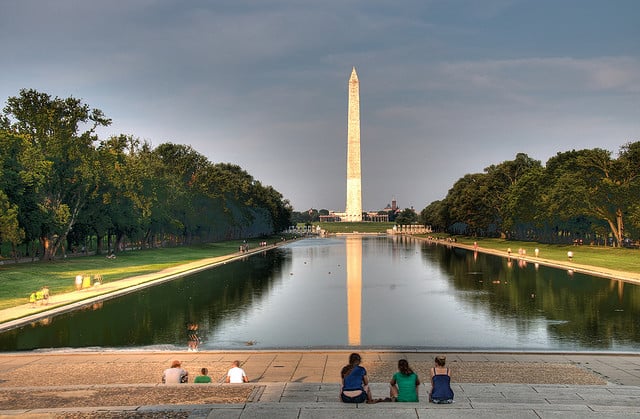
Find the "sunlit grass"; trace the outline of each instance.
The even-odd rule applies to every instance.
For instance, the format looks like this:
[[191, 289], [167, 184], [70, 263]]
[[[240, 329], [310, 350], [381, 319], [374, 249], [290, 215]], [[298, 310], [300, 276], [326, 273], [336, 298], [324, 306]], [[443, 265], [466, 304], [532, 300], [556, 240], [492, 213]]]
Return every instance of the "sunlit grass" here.
[[[75, 276], [80, 275], [101, 275], [104, 282], [110, 282], [134, 276], [146, 274], [202, 259], [227, 255], [237, 252], [242, 241], [229, 241], [196, 246], [128, 251], [119, 253], [115, 259], [108, 259], [104, 256], [82, 256], [47, 262], [22, 263], [18, 264], [8, 263], [0, 266], [0, 309], [6, 308], [26, 303], [30, 294], [46, 285], [50, 288], [52, 294], [68, 292], [75, 290]], [[262, 239], [247, 241], [251, 247], [255, 248]], [[271, 244], [278, 239], [267, 239]]]
[[515, 241], [493, 238], [483, 238], [461, 237], [457, 236], [457, 242], [472, 245], [477, 242], [478, 246], [500, 251], [506, 251], [510, 247], [513, 255], [517, 256], [520, 248], [526, 251], [527, 256], [535, 256], [535, 248], [539, 248], [539, 257], [555, 261], [568, 261], [567, 254], [570, 250], [573, 254], [572, 261], [575, 263], [623, 271], [640, 272], [640, 250], [636, 249], [584, 245], [580, 246], [536, 243], [537, 242]]
[[329, 233], [350, 233], [354, 232], [365, 233], [386, 233], [387, 230], [393, 228], [394, 224], [393, 222], [322, 222], [316, 224]]

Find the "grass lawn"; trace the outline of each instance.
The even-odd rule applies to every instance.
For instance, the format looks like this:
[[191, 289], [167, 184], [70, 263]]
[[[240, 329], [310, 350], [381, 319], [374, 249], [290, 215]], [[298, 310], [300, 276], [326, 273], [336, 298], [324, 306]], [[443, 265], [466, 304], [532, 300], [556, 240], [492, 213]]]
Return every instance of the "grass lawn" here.
[[320, 225], [320, 227], [329, 233], [350, 233], [354, 232], [363, 233], [386, 233], [387, 229], [392, 229], [395, 223], [391, 222], [322, 222], [313, 225]]
[[[38, 290], [47, 285], [53, 295], [75, 290], [75, 275], [102, 275], [103, 282], [110, 282], [133, 276], [159, 271], [166, 268], [202, 259], [227, 255], [237, 252], [242, 240], [206, 244], [197, 246], [139, 250], [119, 253], [115, 259], [108, 259], [104, 256], [81, 256], [47, 262], [21, 263], [6, 263], [0, 266], [0, 309], [11, 307], [26, 303], [31, 292]], [[255, 248], [262, 239], [247, 240], [251, 248]], [[276, 240], [272, 238], [267, 241], [271, 243]]]
[[518, 249], [523, 248], [528, 256], [535, 256], [534, 250], [538, 248], [540, 258], [564, 262], [568, 260], [567, 252], [573, 252], [573, 262], [586, 265], [636, 273], [640, 272], [640, 250], [636, 249], [584, 245], [580, 246], [551, 244], [543, 244], [534, 242], [518, 241], [511, 241], [494, 238], [477, 238], [456, 236], [457, 242], [470, 245], [476, 242], [481, 247], [502, 251], [506, 251], [510, 247], [514, 256], [518, 256]]

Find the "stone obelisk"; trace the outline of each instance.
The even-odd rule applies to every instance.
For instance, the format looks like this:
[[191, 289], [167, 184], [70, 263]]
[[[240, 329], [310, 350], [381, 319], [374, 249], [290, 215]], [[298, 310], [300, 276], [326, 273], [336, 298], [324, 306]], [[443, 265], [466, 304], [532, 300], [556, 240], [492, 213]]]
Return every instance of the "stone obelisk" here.
[[355, 68], [354, 66], [349, 81], [348, 118], [348, 133], [347, 156], [347, 190], [346, 209], [345, 213], [346, 217], [346, 221], [362, 221], [361, 175], [360, 136], [360, 116], [359, 93], [359, 82]]

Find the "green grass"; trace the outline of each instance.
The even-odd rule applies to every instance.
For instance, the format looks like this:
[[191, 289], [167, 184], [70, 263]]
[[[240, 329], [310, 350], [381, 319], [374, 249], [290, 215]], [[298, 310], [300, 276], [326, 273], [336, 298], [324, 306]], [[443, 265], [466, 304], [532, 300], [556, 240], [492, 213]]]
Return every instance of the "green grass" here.
[[350, 233], [354, 232], [365, 233], [386, 233], [387, 230], [393, 228], [394, 224], [393, 222], [322, 222], [313, 225], [320, 225], [322, 229], [323, 229], [329, 233]]
[[[75, 276], [80, 275], [102, 275], [104, 283], [115, 281], [133, 276], [156, 272], [166, 268], [202, 259], [227, 255], [237, 252], [242, 240], [237, 240], [196, 246], [154, 249], [130, 251], [119, 253], [115, 259], [108, 259], [104, 256], [90, 256], [70, 257], [66, 259], [49, 262], [21, 263], [17, 264], [7, 263], [0, 265], [0, 309], [11, 307], [26, 303], [30, 294], [46, 285], [50, 288], [51, 294], [62, 293], [75, 290]], [[251, 248], [255, 248], [262, 239], [247, 240]], [[277, 239], [271, 237], [267, 242], [272, 243]]]
[[591, 266], [636, 273], [640, 272], [640, 250], [636, 249], [584, 245], [580, 246], [549, 244], [521, 241], [512, 241], [494, 238], [483, 238], [461, 237], [455, 237], [459, 243], [471, 245], [475, 242], [481, 247], [502, 251], [506, 251], [510, 247], [513, 255], [517, 256], [520, 248], [526, 251], [527, 256], [534, 256], [535, 247], [539, 249], [539, 257], [555, 261], [568, 261], [567, 251], [573, 251], [573, 262]]

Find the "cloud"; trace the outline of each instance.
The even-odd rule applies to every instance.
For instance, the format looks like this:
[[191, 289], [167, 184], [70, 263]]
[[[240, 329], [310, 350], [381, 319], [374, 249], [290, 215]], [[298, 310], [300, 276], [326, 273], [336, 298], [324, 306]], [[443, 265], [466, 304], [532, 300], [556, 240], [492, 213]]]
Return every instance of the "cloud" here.
[[440, 64], [437, 69], [440, 86], [458, 90], [501, 91], [540, 93], [567, 92], [582, 94], [586, 92], [600, 92], [619, 93], [638, 92], [640, 85], [640, 60], [636, 57], [623, 57], [570, 58], [572, 57], [553, 58], [538, 57], [522, 59], [450, 62]]
[[640, 77], [634, 2], [619, 4], [615, 9], [593, 1], [555, 2], [433, 0], [396, 3], [372, 0], [328, 0], [324, 2], [221, 0], [215, 2], [162, 0], [93, 2], [76, 1], [7, 0], [0, 3], [0, 37], [5, 41], [0, 96], [15, 96], [21, 87], [34, 88], [60, 97], [77, 96], [93, 107], [101, 108], [114, 123], [100, 135], [127, 133], [158, 144], [167, 141], [189, 144], [212, 161], [236, 163], [264, 184], [273, 185], [300, 210], [315, 207], [343, 210], [345, 190], [347, 80], [354, 64], [360, 75], [364, 205], [376, 210], [395, 196], [400, 202], [422, 207], [443, 196], [457, 178], [525, 152], [542, 161], [564, 149], [595, 145], [613, 150], [640, 132], [637, 110]]

